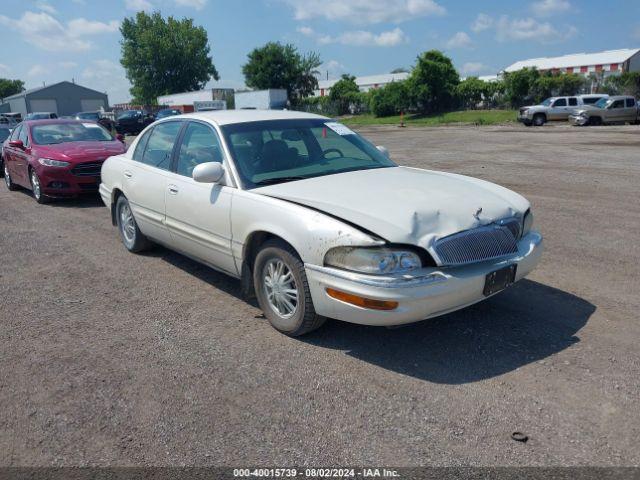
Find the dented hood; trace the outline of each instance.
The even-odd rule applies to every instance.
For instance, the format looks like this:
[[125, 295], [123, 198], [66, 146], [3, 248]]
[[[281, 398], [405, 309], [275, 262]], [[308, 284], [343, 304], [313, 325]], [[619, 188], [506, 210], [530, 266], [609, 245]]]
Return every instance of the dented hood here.
[[254, 189], [253, 193], [258, 193], [308, 206], [347, 221], [373, 233], [392, 243], [412, 244], [428, 248], [439, 238], [509, 217], [523, 215], [529, 207], [528, 201], [521, 196], [503, 187], [481, 180], [454, 174], [403, 167], [391, 167], [330, 175], [268, 186]]

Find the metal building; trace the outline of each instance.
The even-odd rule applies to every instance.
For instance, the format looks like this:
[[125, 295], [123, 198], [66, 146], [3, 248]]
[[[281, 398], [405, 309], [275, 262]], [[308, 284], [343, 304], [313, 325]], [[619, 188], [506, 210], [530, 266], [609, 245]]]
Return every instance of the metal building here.
[[27, 90], [0, 100], [0, 113], [16, 112], [24, 115], [35, 112], [52, 112], [60, 116], [66, 116], [85, 111], [96, 111], [109, 108], [108, 96], [104, 93], [87, 88], [67, 81]]
[[623, 72], [640, 72], [640, 49], [621, 49], [592, 53], [583, 53], [566, 55], [558, 57], [540, 58], [531, 59], [517, 62], [505, 68], [505, 72], [512, 72], [528, 67], [536, 68], [541, 71], [550, 71], [556, 73], [573, 73], [586, 75], [593, 74], [600, 74], [605, 77]]
[[[409, 73], [405, 72], [400, 72], [401, 73], [378, 74], [380, 75], [360, 76], [355, 78], [355, 82], [362, 92], [367, 92], [370, 90], [382, 87], [392, 82], [405, 80], [409, 77]], [[318, 83], [318, 88], [314, 91], [314, 96], [324, 96], [329, 95], [329, 93], [334, 84], [341, 79], [333, 79], [331, 80], [320, 80]]]

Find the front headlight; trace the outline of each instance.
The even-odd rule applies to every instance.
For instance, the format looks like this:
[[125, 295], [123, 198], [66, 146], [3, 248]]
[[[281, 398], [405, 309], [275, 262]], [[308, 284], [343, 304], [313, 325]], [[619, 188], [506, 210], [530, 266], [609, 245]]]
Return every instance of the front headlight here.
[[531, 230], [534, 222], [534, 218], [533, 214], [529, 208], [525, 214], [524, 218], [523, 219], [522, 236], [524, 236], [528, 234]]
[[420, 268], [422, 264], [419, 256], [412, 251], [399, 249], [382, 247], [378, 248], [350, 247], [337, 247], [328, 251], [324, 260], [325, 265], [368, 274], [387, 274], [403, 272], [414, 270]]
[[69, 162], [61, 161], [52, 159], [44, 158], [39, 158], [38, 161], [41, 165], [45, 166], [54, 167], [65, 167], [69, 165]]

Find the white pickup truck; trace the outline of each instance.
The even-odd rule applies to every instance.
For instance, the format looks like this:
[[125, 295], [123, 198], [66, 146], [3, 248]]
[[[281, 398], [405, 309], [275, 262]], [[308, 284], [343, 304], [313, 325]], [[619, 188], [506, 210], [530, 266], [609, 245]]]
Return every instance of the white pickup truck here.
[[527, 126], [541, 126], [550, 121], [567, 121], [574, 110], [582, 108], [588, 105], [592, 105], [604, 98], [608, 98], [607, 94], [591, 94], [587, 95], [567, 96], [552, 97], [545, 100], [538, 105], [520, 107], [517, 120]]

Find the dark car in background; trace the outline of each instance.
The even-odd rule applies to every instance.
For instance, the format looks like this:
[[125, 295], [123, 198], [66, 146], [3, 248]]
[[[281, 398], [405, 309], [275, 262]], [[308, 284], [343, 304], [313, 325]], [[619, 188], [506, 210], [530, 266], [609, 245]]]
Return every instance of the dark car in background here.
[[98, 111], [93, 111], [91, 112], [80, 112], [74, 115], [74, 118], [78, 120], [88, 120], [93, 121], [98, 123], [111, 132], [115, 126], [115, 122], [109, 118], [103, 115]]
[[53, 119], [57, 119], [58, 117], [57, 113], [51, 112], [34, 112], [26, 115], [25, 120], [34, 120]]
[[167, 117], [180, 115], [183, 113], [178, 109], [165, 109], [158, 111], [156, 114], [156, 120], [159, 120], [163, 118], [167, 118]]
[[126, 135], [126, 134], [137, 135], [145, 128], [155, 120], [153, 115], [141, 110], [125, 110], [118, 115], [116, 119], [115, 128], [118, 133]]
[[0, 176], [4, 176], [4, 169], [2, 153], [2, 146], [4, 143], [9, 137], [11, 133], [11, 131], [8, 127], [0, 125]]
[[3, 170], [6, 184], [9, 190], [15, 190], [21, 187], [32, 190], [37, 203], [45, 203], [52, 198], [76, 196], [83, 193], [97, 192], [101, 177], [102, 164], [109, 157], [126, 152], [126, 146], [100, 125], [94, 122], [58, 119], [52, 120], [26, 121], [17, 126], [3, 146], [2, 153], [4, 160]]

